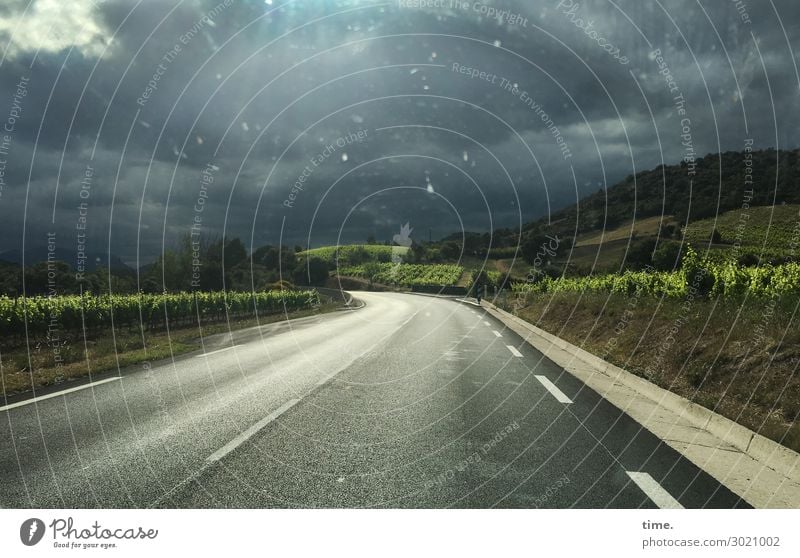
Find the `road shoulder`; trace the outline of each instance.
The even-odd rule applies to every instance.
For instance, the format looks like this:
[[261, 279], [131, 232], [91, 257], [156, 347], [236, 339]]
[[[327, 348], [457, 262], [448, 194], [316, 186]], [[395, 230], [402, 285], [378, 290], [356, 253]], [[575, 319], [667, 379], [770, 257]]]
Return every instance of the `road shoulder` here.
[[574, 376], [728, 488], [756, 508], [800, 508], [800, 455], [722, 416], [642, 379], [485, 301], [482, 307], [567, 372]]

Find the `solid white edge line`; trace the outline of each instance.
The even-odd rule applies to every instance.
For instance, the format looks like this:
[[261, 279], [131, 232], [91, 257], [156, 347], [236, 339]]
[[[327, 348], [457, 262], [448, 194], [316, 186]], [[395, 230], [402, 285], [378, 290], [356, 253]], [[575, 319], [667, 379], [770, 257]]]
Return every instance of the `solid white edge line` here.
[[39, 396], [26, 400], [0, 407], [0, 412], [9, 410], [15, 408], [64, 395], [96, 386], [121, 379], [120, 377], [113, 377], [68, 389], [50, 394]]
[[536, 378], [560, 403], [571, 404], [572, 400], [568, 397], [546, 377], [541, 375], [535, 375]]
[[514, 346], [510, 345], [506, 345], [506, 346], [511, 353], [516, 357], [523, 357], [523, 356]]
[[642, 472], [636, 472], [626, 471], [627, 474], [636, 485], [661, 509], [684, 509], [684, 507], [661, 486], [650, 474]]
[[212, 463], [220, 460], [254, 435], [300, 401], [299, 399], [291, 399], [269, 415], [246, 430], [229, 442], [224, 446], [206, 458], [206, 463]]
[[501, 333], [495, 330], [493, 330], [494, 335], [497, 337], [502, 337]]
[[195, 355], [194, 359], [195, 358], [200, 358], [205, 357], [222, 352], [232, 349], [238, 346], [239, 345], [235, 345], [235, 346], [226, 347], [224, 348], [204, 353], [199, 355]]

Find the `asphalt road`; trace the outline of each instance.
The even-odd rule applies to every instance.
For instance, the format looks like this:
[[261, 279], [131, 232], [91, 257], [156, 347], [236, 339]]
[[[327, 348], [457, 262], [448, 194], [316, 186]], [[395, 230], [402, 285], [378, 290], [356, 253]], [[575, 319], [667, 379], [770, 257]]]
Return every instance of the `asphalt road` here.
[[306, 318], [239, 336], [234, 344], [208, 346], [206, 356], [197, 353], [97, 378], [94, 386], [0, 411], [0, 507], [534, 507], [561, 508], [748, 507], [738, 497], [549, 360], [479, 308], [455, 300], [393, 293], [358, 293], [367, 306], [359, 310]]

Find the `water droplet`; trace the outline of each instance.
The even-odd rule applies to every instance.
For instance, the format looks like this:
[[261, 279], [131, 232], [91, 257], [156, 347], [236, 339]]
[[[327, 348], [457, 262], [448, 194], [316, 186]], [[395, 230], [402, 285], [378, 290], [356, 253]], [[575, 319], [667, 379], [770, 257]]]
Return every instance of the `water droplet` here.
[[430, 193], [435, 193], [433, 185], [429, 183], [427, 186], [427, 192]]
[[247, 123], [248, 122], [243, 121], [241, 124], [242, 129], [246, 132], [249, 131], [249, 127]]
[[501, 41], [499, 40], [495, 40], [493, 44], [494, 44], [495, 47], [500, 47], [501, 45]]
[[467, 152], [468, 151], [463, 151], [462, 157], [464, 162], [466, 162], [469, 160], [469, 156]]
[[341, 158], [342, 161], [344, 162], [348, 161], [348, 157], [347, 153], [342, 153]]

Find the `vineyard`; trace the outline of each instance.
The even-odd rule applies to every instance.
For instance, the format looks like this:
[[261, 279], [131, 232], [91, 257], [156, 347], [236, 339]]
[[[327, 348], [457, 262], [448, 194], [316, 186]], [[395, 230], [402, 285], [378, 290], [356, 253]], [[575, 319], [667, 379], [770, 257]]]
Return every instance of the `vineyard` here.
[[312, 249], [297, 253], [298, 256], [302, 256], [316, 258], [320, 259], [331, 265], [336, 265], [338, 257], [338, 265], [357, 265], [368, 261], [387, 262], [392, 262], [393, 257], [405, 257], [409, 249], [408, 247], [377, 245], [342, 245], [340, 246], [329, 246]]
[[403, 286], [427, 285], [446, 286], [455, 285], [459, 280], [463, 272], [463, 268], [457, 265], [435, 264], [407, 264], [382, 263], [378, 264], [353, 266], [339, 268], [339, 275], [366, 278], [379, 283]]
[[[484, 277], [483, 281], [486, 287], [491, 288], [499, 288], [503, 278], [503, 273], [499, 271], [493, 270], [489, 270], [484, 272]], [[470, 272], [469, 284], [473, 284], [479, 275], [477, 271], [474, 270]]]
[[516, 283], [511, 287], [517, 293], [546, 293], [596, 291], [630, 294], [636, 293], [655, 296], [684, 297], [690, 294], [705, 294], [731, 299], [740, 299], [746, 295], [759, 298], [796, 297], [800, 294], [800, 263], [790, 263], [776, 266], [742, 267], [731, 261], [722, 263], [700, 258], [690, 247], [681, 270], [672, 272], [627, 271], [623, 273], [584, 277], [563, 277], [554, 279], [546, 276], [535, 282]]
[[740, 244], [743, 251], [761, 255], [777, 257], [791, 255], [792, 247], [800, 248], [797, 244], [800, 239], [800, 205], [778, 205], [766, 207], [752, 207], [747, 210], [728, 211], [719, 215], [716, 219], [712, 218], [696, 221], [688, 225], [685, 230], [685, 240], [698, 246], [707, 245], [714, 230], [718, 231], [722, 244]]
[[319, 304], [320, 298], [316, 291], [273, 290], [258, 292], [212, 292], [123, 295], [35, 297], [16, 298], [0, 297], [0, 334], [5, 339], [23, 335], [40, 336], [52, 330], [74, 332], [122, 327], [142, 326], [146, 329], [164, 327], [164, 323], [175, 324], [204, 322], [262, 314], [269, 314], [300, 309]]

